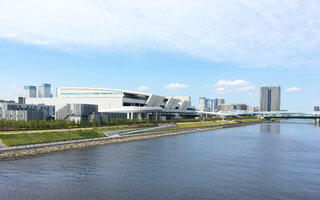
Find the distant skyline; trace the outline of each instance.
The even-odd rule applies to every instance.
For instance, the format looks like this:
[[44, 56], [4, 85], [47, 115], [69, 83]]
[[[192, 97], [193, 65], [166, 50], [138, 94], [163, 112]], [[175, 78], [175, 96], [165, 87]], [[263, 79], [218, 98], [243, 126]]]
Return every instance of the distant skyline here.
[[199, 106], [199, 97], [222, 98], [228, 103], [245, 103], [251, 106], [259, 106], [259, 87], [264, 86], [281, 86], [281, 109], [311, 111], [315, 105], [320, 105], [319, 83], [320, 67], [320, 2], [315, 0], [298, 1], [253, 1], [249, 0], [237, 1], [187, 1], [177, 0], [152, 2], [148, 1], [104, 1], [96, 0], [64, 1], [58, 0], [54, 1], [18, 0], [4, 1], [0, 0], [0, 99], [13, 99], [17, 96], [23, 96], [23, 85], [38, 85], [49, 82], [53, 89], [57, 87], [95, 87], [124, 89], [154, 93], [162, 95], [190, 95], [194, 106]]

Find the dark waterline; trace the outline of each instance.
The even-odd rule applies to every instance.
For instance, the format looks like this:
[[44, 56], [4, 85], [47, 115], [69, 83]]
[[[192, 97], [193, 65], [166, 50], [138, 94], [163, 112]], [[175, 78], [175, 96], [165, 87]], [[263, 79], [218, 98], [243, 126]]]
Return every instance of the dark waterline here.
[[46, 155], [11, 161], [0, 161], [0, 199], [135, 199], [253, 199], [320, 199], [320, 127], [316, 126], [309, 120], [294, 121], [289, 120], [282, 123], [262, 124], [181, 135], [88, 148], [54, 153]]

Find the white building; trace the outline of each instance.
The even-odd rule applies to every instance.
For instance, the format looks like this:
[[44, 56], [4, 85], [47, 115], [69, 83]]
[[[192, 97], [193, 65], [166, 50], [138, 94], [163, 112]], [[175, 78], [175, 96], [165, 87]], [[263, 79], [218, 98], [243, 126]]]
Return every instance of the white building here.
[[160, 119], [176, 117], [176, 118], [183, 117], [195, 117], [197, 114], [191, 106], [191, 101], [189, 96], [171, 97], [161, 96], [153, 94], [114, 89], [96, 88], [71, 88], [57, 88], [57, 98], [26, 98], [26, 103], [31, 104], [42, 104], [55, 106], [55, 110], [59, 110], [68, 104], [89, 104], [98, 105], [98, 112], [122, 113], [126, 113], [128, 118], [132, 119], [135, 118], [142, 118], [155, 117], [156, 119]]

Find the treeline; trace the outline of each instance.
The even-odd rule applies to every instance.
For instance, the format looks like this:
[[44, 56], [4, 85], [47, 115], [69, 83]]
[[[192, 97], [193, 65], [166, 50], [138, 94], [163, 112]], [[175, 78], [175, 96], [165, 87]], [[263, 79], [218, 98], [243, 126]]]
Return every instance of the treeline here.
[[152, 123], [156, 123], [154, 120], [144, 119], [141, 120], [137, 119], [132, 120], [128, 119], [110, 119], [105, 121], [101, 121], [100, 119], [90, 121], [82, 120], [80, 122], [64, 120], [50, 120], [52, 121], [41, 120], [35, 121], [37, 120], [27, 121], [18, 121], [1, 119], [0, 122], [0, 130], [21, 130], [54, 129], [65, 129], [69, 128], [92, 127], [109, 126], [122, 125], [130, 125], [139, 124]]
[[8, 120], [2, 119], [0, 121], [0, 130], [26, 130], [45, 129], [54, 129], [74, 127], [80, 127], [82, 123], [78, 123], [74, 121], [53, 120], [50, 121], [42, 120], [20, 121]]
[[[215, 121], [223, 119], [219, 117], [210, 117], [212, 118], [196, 119], [192, 118], [188, 119], [182, 119], [184, 118], [176, 119], [171, 119], [164, 121], [156, 121], [153, 119], [123, 119], [119, 118], [115, 119], [109, 119], [103, 122], [100, 118], [89, 121], [83, 120], [79, 122], [74, 121], [60, 120], [53, 120], [49, 121], [43, 120], [35, 121], [37, 120], [29, 121], [17, 121], [1, 119], [0, 122], [0, 130], [26, 130], [49, 129], [64, 129], [68, 128], [89, 127], [112, 126], [125, 125], [129, 125], [152, 124], [158, 123], [179, 122], [188, 122], [211, 121]], [[252, 118], [256, 118], [251, 116], [244, 116], [239, 119], [243, 118], [247, 119]], [[231, 120], [235, 118], [229, 117], [228, 116], [227, 120]]]

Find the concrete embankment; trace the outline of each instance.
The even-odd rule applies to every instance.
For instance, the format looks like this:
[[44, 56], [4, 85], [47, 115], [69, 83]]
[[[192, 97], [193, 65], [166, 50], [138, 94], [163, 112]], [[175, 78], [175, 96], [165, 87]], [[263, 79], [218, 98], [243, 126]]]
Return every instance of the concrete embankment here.
[[49, 144], [45, 144], [41, 146], [39, 145], [34, 145], [34, 147], [28, 146], [31, 148], [27, 148], [11, 150], [0, 151], [0, 159], [9, 159], [30, 156], [35, 155], [44, 154], [57, 151], [62, 151], [79, 148], [84, 148], [93, 146], [109, 144], [126, 142], [146, 139], [160, 137], [176, 135], [211, 130], [225, 128], [235, 127], [254, 124], [261, 123], [265, 123], [269, 121], [261, 121], [259, 122], [242, 123], [223, 125], [206, 127], [188, 128], [184, 129], [170, 130], [154, 132], [135, 134], [120, 137], [116, 138], [104, 138], [93, 140], [74, 141], [61, 142], [61, 144], [57, 143], [53, 144], [53, 143]]

